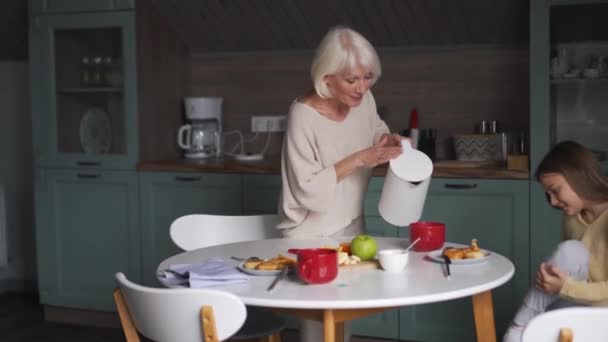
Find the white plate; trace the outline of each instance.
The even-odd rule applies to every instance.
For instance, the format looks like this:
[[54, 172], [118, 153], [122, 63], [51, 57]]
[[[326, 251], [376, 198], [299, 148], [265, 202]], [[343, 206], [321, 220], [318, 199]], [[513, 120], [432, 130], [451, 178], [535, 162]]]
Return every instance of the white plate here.
[[80, 122], [80, 131], [79, 129], [81, 146], [86, 153], [93, 154], [101, 154], [109, 152], [111, 146], [112, 140], [111, 123], [108, 114], [100, 108], [93, 107], [87, 110], [83, 115]]
[[281, 270], [264, 270], [248, 269], [244, 267], [244, 262], [237, 266], [238, 269], [243, 272], [248, 274], [260, 276], [273, 276], [277, 275], [281, 273]]
[[[477, 258], [465, 259], [461, 259], [451, 260], [451, 264], [454, 265], [460, 265], [473, 264], [483, 262], [491, 255], [491, 253], [487, 251], [482, 249], [481, 251], [485, 253], [486, 255], [485, 257]], [[426, 255], [432, 260], [437, 262], [444, 263], [444, 260], [442, 256], [443, 251], [441, 250], [437, 250], [439, 251], [430, 252], [430, 253]]]

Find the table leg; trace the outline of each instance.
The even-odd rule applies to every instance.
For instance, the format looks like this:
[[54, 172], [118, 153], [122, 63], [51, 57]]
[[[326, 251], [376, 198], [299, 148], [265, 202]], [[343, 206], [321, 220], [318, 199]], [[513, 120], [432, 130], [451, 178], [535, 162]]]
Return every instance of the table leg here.
[[323, 310], [323, 322], [324, 338], [324, 342], [335, 342], [336, 334], [336, 326], [334, 314], [334, 311], [330, 309]]
[[344, 333], [345, 335], [344, 327], [345, 323], [344, 322], [340, 322], [335, 324], [336, 328], [335, 334], [335, 338], [336, 342], [343, 342], [344, 340]]
[[493, 304], [491, 291], [487, 291], [474, 295], [472, 299], [477, 338], [477, 342], [496, 342], [496, 336], [494, 316]]

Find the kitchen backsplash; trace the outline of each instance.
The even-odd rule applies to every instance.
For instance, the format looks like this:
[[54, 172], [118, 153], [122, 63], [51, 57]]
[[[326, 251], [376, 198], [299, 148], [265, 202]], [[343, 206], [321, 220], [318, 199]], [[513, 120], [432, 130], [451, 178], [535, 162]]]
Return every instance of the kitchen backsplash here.
[[[529, 106], [529, 68], [527, 47], [511, 46], [467, 46], [411, 49], [378, 49], [384, 73], [372, 90], [386, 122], [393, 131], [401, 131], [408, 126], [410, 109], [415, 106], [418, 110], [420, 128], [433, 128], [437, 130], [437, 159], [453, 159], [451, 136], [456, 134], [473, 132], [477, 123], [483, 120], [499, 122], [501, 131], [516, 132], [528, 132]], [[309, 68], [312, 56], [312, 51], [290, 52], [260, 52], [225, 54], [206, 54], [192, 56], [192, 96], [220, 96], [224, 98], [224, 131], [239, 129], [251, 136], [251, 115], [281, 115], [286, 113], [292, 101], [311, 87]], [[282, 133], [272, 133], [269, 154], [279, 155]], [[248, 152], [259, 152], [265, 141], [265, 136], [259, 136], [256, 143], [248, 144]], [[228, 141], [229, 148], [233, 142]]]

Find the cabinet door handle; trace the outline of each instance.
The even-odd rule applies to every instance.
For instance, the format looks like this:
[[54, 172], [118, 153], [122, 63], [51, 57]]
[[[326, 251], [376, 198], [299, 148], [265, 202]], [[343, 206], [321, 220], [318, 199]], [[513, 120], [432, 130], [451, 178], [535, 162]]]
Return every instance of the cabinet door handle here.
[[83, 179], [97, 179], [101, 178], [101, 175], [99, 174], [94, 174], [82, 173], [78, 173], [77, 176], [78, 178]]
[[77, 164], [79, 166], [100, 166], [101, 164], [100, 162], [88, 161], [78, 161]]
[[190, 177], [186, 176], [176, 176], [175, 179], [176, 181], [181, 182], [196, 182], [201, 180], [201, 177], [199, 176], [194, 176]]
[[448, 189], [473, 189], [477, 187], [477, 184], [445, 184], [444, 187]]

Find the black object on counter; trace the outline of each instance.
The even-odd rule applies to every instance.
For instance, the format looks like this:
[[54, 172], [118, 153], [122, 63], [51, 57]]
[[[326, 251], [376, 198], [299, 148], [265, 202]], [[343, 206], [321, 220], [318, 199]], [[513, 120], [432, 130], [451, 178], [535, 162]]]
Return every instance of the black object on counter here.
[[435, 161], [436, 141], [436, 129], [421, 129], [419, 141], [418, 145], [418, 149], [426, 154], [431, 160]]

